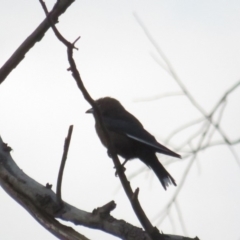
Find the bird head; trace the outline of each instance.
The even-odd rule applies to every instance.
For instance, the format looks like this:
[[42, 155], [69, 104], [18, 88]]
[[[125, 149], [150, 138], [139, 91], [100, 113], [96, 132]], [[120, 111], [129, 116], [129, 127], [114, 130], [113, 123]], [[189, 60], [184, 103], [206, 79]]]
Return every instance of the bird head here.
[[[106, 115], [109, 113], [107, 112], [112, 112], [120, 109], [124, 109], [123, 107], [118, 100], [115, 99], [110, 97], [103, 97], [105, 98], [101, 98], [95, 101], [99, 110], [102, 115]], [[91, 108], [90, 109], [86, 111], [86, 113], [90, 113], [94, 114], [94, 110], [95, 109]]]

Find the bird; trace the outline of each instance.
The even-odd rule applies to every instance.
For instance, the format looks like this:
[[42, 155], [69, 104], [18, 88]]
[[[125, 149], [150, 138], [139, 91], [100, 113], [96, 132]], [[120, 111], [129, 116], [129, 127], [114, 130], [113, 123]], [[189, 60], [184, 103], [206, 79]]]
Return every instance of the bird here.
[[[113, 98], [109, 97], [104, 97], [95, 101], [101, 115], [102, 121], [108, 133], [110, 140], [114, 147], [117, 155], [118, 155], [125, 159], [124, 164], [129, 160], [138, 158], [149, 167], [153, 170], [165, 190], [166, 190], [168, 186], [172, 184], [176, 186], [176, 183], [174, 179], [167, 171], [157, 158], [156, 152], [178, 158], [182, 157], [156, 141], [158, 140], [146, 130], [138, 119], [125, 109], [119, 101]], [[92, 113], [95, 119], [95, 126], [97, 134], [100, 140], [105, 147], [108, 148], [106, 139], [102, 129], [99, 123], [96, 119], [96, 114], [93, 108], [86, 111], [86, 113]]]

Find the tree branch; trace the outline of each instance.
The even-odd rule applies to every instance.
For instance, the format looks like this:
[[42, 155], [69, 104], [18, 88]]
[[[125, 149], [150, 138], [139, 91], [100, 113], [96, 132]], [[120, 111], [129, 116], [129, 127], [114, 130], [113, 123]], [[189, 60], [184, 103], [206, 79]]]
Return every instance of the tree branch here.
[[[5, 63], [0, 70], [0, 84], [2, 83], [11, 72], [24, 58], [27, 52], [34, 46], [36, 42], [40, 41], [43, 37], [44, 35], [50, 27], [49, 20], [48, 22], [47, 17], [36, 29], [33, 33], [29, 35], [26, 39]], [[54, 6], [51, 12], [51, 18], [54, 23], [58, 23], [58, 17], [65, 12], [70, 5], [75, 1], [73, 0], [58, 0], [58, 1]]]
[[[44, 186], [34, 180], [27, 175], [19, 168], [10, 155], [11, 148], [4, 144], [0, 136], [0, 185], [6, 192], [35, 218], [40, 224], [57, 237], [64, 240], [66, 239], [71, 240], [86, 240], [88, 239], [71, 228], [59, 223], [55, 218], [74, 223], [76, 225], [80, 225], [95, 229], [101, 230], [125, 240], [149, 240], [147, 234], [141, 229], [121, 220], [116, 219], [109, 214], [116, 206], [114, 202], [110, 202], [104, 206], [99, 208], [91, 213], [79, 209], [63, 201], [63, 207], [59, 209], [59, 206], [56, 195], [51, 189]], [[163, 234], [164, 240], [178, 240], [180, 236], [167, 235]], [[189, 238], [181, 238], [186, 239], [192, 240]]]
[[58, 175], [57, 186], [56, 191], [57, 199], [60, 205], [62, 205], [61, 187], [62, 183], [63, 173], [66, 161], [69, 148], [72, 134], [73, 129], [73, 125], [72, 124], [69, 128], [67, 138], [65, 139], [64, 148], [63, 154], [59, 171]]
[[[133, 13], [133, 15], [145, 34], [148, 39], [155, 48], [156, 50], [163, 60], [166, 66], [162, 68], [168, 72], [173, 78], [177, 83], [185, 95], [196, 109], [206, 118], [206, 120], [210, 122], [216, 129], [220, 134], [226, 143], [230, 142], [229, 140], [223, 131], [215, 122], [212, 118], [212, 116], [219, 105], [217, 104], [215, 108], [214, 107], [213, 112], [208, 115], [205, 111], [200, 105], [194, 98], [182, 82], [173, 68], [171, 63], [153, 38], [150, 33], [141, 20], [139, 16], [135, 13]], [[234, 90], [240, 85], [240, 81], [238, 81], [226, 94], [226, 96]], [[162, 64], [159, 65], [162, 67]], [[220, 103], [218, 104], [221, 104], [221, 100]]]
[[77, 67], [73, 58], [73, 51], [75, 42], [71, 43], [64, 38], [57, 29], [51, 19], [51, 14], [49, 14], [46, 6], [43, 0], [40, 0], [40, 2], [48, 19], [53, 30], [56, 36], [67, 48], [67, 53], [68, 59], [70, 66], [69, 70], [72, 72], [72, 75], [84, 97], [89, 103], [92, 107], [94, 109], [96, 121], [98, 122], [102, 129], [106, 139], [108, 148], [108, 152], [109, 152], [113, 161], [118, 174], [119, 178], [127, 196], [131, 204], [133, 209], [141, 224], [152, 240], [164, 240], [163, 236], [156, 227], [153, 227], [151, 223], [147, 217], [138, 200], [136, 192], [139, 192], [138, 188], [134, 193], [131, 187], [129, 182], [126, 177], [122, 166], [119, 160], [113, 145], [110, 140], [108, 133], [103, 123], [100, 112], [95, 102], [87, 91], [84, 85]]

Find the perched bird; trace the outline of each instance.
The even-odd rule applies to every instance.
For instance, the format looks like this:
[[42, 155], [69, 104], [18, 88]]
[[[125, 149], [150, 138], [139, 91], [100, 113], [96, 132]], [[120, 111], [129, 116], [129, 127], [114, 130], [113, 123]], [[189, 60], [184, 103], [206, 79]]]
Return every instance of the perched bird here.
[[[170, 150], [156, 141], [156, 139], [148, 132], [144, 128], [137, 118], [136, 118], [123, 107], [120, 102], [113, 98], [108, 97], [104, 97], [99, 99], [95, 101], [100, 111], [102, 117], [103, 123], [107, 130], [111, 141], [115, 148], [117, 154], [124, 158], [125, 161], [133, 159], [138, 158], [153, 170], [157, 176], [165, 190], [170, 183], [176, 186], [175, 180], [172, 177], [158, 160], [155, 154], [156, 152], [174, 157], [181, 158], [180, 155]], [[96, 131], [103, 145], [107, 148], [107, 143], [101, 128], [97, 120], [95, 125]], [[93, 108], [92, 108], [85, 112], [87, 113], [91, 113], [95, 116]]]

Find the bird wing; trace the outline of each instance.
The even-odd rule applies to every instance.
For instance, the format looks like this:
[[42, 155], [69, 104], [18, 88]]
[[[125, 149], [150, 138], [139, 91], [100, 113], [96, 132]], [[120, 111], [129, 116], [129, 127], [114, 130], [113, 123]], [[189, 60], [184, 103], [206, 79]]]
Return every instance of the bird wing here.
[[126, 120], [119, 119], [107, 117], [103, 117], [103, 121], [107, 129], [110, 131], [116, 132], [120, 134], [123, 134], [132, 139], [136, 141], [140, 142], [153, 148], [158, 152], [164, 154], [179, 158], [182, 157], [178, 154], [172, 151], [166, 147], [157, 142], [155, 138], [143, 128], [142, 124], [134, 117], [135, 118], [130, 118]]

